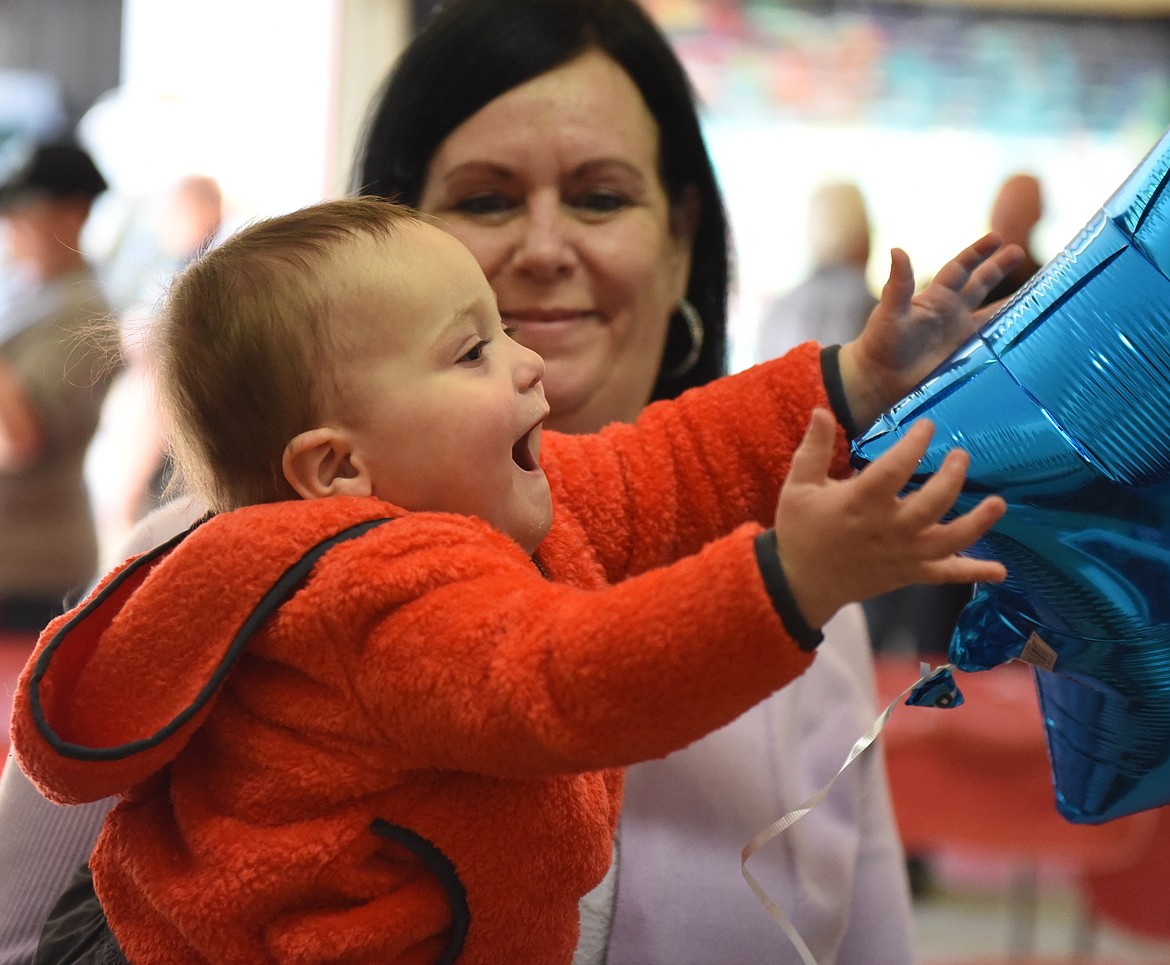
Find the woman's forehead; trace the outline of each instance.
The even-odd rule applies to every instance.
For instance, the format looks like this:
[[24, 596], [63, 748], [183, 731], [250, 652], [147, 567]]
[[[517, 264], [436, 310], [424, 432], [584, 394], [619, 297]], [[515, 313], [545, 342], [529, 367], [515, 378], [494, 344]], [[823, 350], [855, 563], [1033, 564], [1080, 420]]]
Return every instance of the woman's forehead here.
[[635, 83], [618, 63], [599, 50], [590, 50], [497, 96], [456, 128], [442, 141], [432, 160], [451, 166], [484, 151], [505, 151], [529, 146], [540, 156], [553, 147], [587, 153], [633, 152], [657, 162], [658, 126]]

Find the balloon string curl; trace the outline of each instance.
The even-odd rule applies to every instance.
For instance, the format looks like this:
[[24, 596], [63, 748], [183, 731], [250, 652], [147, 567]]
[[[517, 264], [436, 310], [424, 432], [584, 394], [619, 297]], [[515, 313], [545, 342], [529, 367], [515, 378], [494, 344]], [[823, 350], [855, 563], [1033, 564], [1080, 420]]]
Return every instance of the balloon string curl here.
[[909, 704], [918, 703], [921, 696], [934, 692], [932, 685], [942, 681], [952, 681], [949, 689], [950, 699], [930, 699], [933, 706], [944, 707], [957, 706], [962, 700], [949, 675], [957, 668], [952, 664], [945, 664], [933, 669], [925, 662], [920, 667], [921, 676], [893, 699], [868, 729], [853, 745], [841, 767], [830, 780], [798, 807], [790, 811], [755, 836], [741, 851], [741, 872], [769, 915], [776, 921], [800, 954], [803, 965], [818, 965], [815, 958], [795, 926], [786, 914], [767, 893], [747, 867], [747, 861], [755, 853], [819, 804], [845, 770], [867, 750], [881, 733], [897, 705], [906, 697]]

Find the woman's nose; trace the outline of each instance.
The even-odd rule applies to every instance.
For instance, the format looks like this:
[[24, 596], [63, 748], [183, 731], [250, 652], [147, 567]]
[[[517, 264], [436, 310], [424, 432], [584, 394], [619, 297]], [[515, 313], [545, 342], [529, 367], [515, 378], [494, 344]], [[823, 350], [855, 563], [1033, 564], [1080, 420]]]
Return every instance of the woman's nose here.
[[513, 254], [513, 263], [516, 268], [538, 278], [560, 277], [570, 270], [575, 256], [570, 237], [571, 226], [558, 201], [550, 199], [539, 199], [528, 205], [521, 232]]

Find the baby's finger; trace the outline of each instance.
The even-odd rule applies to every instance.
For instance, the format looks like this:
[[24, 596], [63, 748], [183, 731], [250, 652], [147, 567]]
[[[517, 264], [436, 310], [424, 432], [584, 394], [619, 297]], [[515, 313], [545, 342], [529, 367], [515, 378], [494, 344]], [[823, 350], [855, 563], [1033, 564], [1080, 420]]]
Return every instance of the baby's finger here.
[[792, 483], [816, 484], [826, 481], [831, 466], [836, 432], [836, 421], [826, 409], [817, 408], [812, 411], [809, 423], [804, 436], [793, 454], [787, 478]]
[[969, 280], [959, 293], [969, 307], [974, 308], [982, 304], [989, 292], [1022, 260], [1024, 253], [1022, 248], [1014, 244], [1008, 244], [999, 250], [990, 258], [973, 271]]
[[998, 235], [993, 232], [987, 234], [963, 250], [943, 266], [935, 275], [932, 285], [940, 285], [957, 293], [962, 292], [974, 273], [990, 258], [1000, 250], [1002, 242]]
[[965, 545], [969, 546], [988, 532], [1006, 513], [1007, 505], [1003, 497], [993, 495], [984, 498], [973, 509], [952, 521], [950, 525], [955, 527], [955, 535], [957, 539], [965, 541]]
[[880, 302], [882, 308], [897, 316], [905, 312], [914, 294], [915, 285], [913, 272], [909, 258], [906, 252], [898, 247], [890, 250], [890, 268], [888, 277], [883, 287]]
[[1006, 504], [1000, 496], [989, 496], [982, 500], [973, 509], [951, 521], [933, 527], [923, 534], [920, 546], [925, 556], [939, 558], [963, 551], [971, 546], [997, 523], [1006, 512]]
[[910, 525], [923, 526], [938, 520], [953, 507], [962, 490], [970, 460], [968, 454], [964, 450], [955, 449], [946, 454], [941, 465], [918, 490], [906, 496], [903, 501], [902, 518]]
[[873, 493], [877, 496], [892, 499], [900, 494], [920, 463], [933, 434], [933, 423], [926, 419], [921, 419], [911, 425], [902, 437], [885, 453], [864, 469], [858, 478], [859, 488]]
[[1006, 579], [1007, 571], [1003, 564], [997, 561], [972, 559], [955, 555], [932, 563], [925, 569], [919, 582], [926, 583], [1000, 583]]

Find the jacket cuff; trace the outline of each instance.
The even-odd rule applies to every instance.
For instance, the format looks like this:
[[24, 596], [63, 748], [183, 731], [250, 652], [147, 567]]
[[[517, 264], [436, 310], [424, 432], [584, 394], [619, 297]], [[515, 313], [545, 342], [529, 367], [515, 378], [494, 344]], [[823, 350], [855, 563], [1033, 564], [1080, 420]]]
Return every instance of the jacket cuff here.
[[774, 529], [767, 529], [759, 534], [754, 541], [756, 559], [765, 586], [775, 609], [785, 628], [802, 651], [811, 652], [824, 640], [823, 633], [809, 626], [793, 597], [781, 565]]
[[822, 377], [831, 409], [838, 422], [844, 430], [848, 439], [853, 440], [861, 434], [862, 428], [857, 426], [848, 405], [839, 365], [840, 345], [834, 345], [821, 349], [821, 367]]

